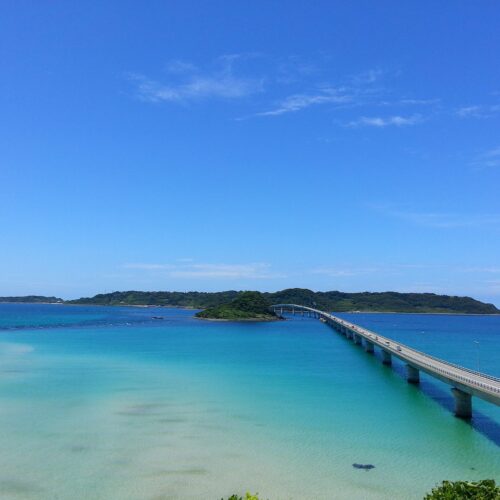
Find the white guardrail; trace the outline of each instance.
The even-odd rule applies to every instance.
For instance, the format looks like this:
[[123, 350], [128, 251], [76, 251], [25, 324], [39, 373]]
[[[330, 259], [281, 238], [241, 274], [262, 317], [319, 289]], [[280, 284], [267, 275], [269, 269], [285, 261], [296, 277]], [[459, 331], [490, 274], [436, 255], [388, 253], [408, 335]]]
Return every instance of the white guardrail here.
[[[398, 357], [428, 369], [431, 371], [463, 384], [489, 391], [500, 395], [500, 378], [457, 365], [420, 351], [386, 337], [326, 312], [305, 306], [293, 304], [279, 304], [271, 306], [274, 309], [282, 309], [287, 308], [313, 312], [340, 325], [350, 329], [364, 337], [367, 340], [390, 352]], [[490, 381], [498, 383], [493, 385], [481, 380], [465, 376], [465, 373]], [[448, 367], [457, 371], [451, 371], [447, 369]], [[391, 347], [392, 344], [400, 349]], [[439, 366], [443, 364], [446, 368]]]

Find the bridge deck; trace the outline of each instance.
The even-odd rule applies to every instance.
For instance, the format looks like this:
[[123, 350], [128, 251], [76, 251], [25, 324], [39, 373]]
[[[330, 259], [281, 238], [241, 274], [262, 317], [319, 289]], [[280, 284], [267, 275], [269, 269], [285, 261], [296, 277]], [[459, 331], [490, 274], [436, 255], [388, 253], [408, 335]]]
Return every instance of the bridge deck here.
[[400, 359], [411, 366], [428, 374], [465, 392], [500, 406], [500, 379], [496, 377], [472, 370], [440, 359], [412, 348], [401, 343], [328, 313], [310, 307], [293, 304], [280, 304], [271, 306], [275, 310], [291, 310], [312, 312], [325, 319], [327, 323], [332, 324], [337, 327], [343, 327], [355, 334], [365, 339], [365, 342], [370, 342], [395, 357]]

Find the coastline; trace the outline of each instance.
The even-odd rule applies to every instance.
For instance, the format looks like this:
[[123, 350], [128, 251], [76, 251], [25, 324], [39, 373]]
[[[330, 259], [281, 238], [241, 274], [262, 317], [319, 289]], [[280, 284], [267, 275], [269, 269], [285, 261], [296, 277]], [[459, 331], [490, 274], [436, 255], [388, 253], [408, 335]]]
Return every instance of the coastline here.
[[[86, 304], [80, 303], [52, 302], [37, 302], [5, 301], [0, 301], [0, 304], [29, 304], [34, 305], [41, 304], [48, 305], [71, 306], [113, 307], [157, 308], [176, 309], [191, 310], [196, 311], [206, 309], [191, 306], [175, 305], [136, 304], [104, 304], [90, 303]], [[403, 311], [390, 311], [357, 310], [353, 311], [326, 311], [335, 314], [401, 314], [408, 315], [412, 314], [419, 315], [438, 315], [461, 316], [500, 316], [500, 313], [477, 313], [455, 312], [437, 312]], [[255, 321], [253, 320], [219, 320], [222, 321]], [[275, 321], [273, 320], [256, 320], [259, 321]], [[208, 318], [199, 318], [202, 319], [210, 319]]]
[[252, 322], [250, 323], [257, 322], [269, 322], [282, 321], [285, 319], [279, 317], [275, 318], [266, 318], [268, 319], [260, 318], [244, 318], [236, 319], [214, 318], [208, 318], [195, 316], [196, 319], [207, 321], [218, 322]]
[[352, 314], [403, 314], [408, 315], [412, 314], [425, 315], [433, 315], [466, 316], [500, 316], [500, 313], [476, 313], [454, 312], [415, 312], [381, 311], [361, 311], [358, 310], [354, 311], [346, 311], [332, 312], [332, 314], [341, 314], [345, 313]]

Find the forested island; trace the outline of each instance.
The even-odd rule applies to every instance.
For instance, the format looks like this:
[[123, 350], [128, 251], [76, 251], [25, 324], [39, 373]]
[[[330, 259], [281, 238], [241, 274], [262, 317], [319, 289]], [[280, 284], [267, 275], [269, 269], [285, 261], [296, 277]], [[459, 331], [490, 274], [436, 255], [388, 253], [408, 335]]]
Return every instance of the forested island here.
[[260, 292], [251, 291], [247, 291], [241, 293], [231, 302], [208, 308], [196, 313], [196, 317], [203, 319], [234, 321], [271, 321], [279, 319], [277, 315], [269, 309], [270, 304]]
[[63, 303], [64, 301], [60, 298], [52, 296], [47, 296], [29, 295], [27, 296], [12, 296], [0, 297], [0, 303]]
[[[262, 293], [262, 297], [271, 305], [281, 303], [293, 303], [317, 308], [323, 310], [337, 312], [359, 311], [368, 312], [434, 313], [471, 314], [500, 314], [500, 310], [492, 304], [481, 302], [470, 297], [439, 295], [431, 293], [370, 292], [350, 293], [337, 291], [317, 292], [307, 289], [293, 288], [271, 293], [269, 292]], [[184, 307], [196, 309], [206, 309], [229, 304], [244, 292], [232, 290], [220, 292], [152, 292], [134, 291], [114, 292], [64, 302], [70, 304], [109, 305]]]

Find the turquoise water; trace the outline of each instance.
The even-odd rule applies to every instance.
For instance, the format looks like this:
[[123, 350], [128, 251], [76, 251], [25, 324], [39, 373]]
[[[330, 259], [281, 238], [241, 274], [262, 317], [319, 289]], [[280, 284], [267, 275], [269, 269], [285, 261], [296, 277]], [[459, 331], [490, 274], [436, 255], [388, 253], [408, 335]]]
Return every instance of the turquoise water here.
[[[256, 491], [268, 499], [418, 499], [436, 483], [444, 479], [500, 478], [500, 408], [474, 400], [475, 413], [472, 425], [452, 417], [449, 388], [423, 376], [422, 389], [406, 384], [398, 364], [393, 371], [317, 320], [297, 317], [285, 322], [245, 324], [204, 322], [193, 319], [192, 310], [0, 304], [0, 499], [219, 499], [234, 492]], [[443, 358], [500, 376], [500, 317], [355, 314], [342, 316]], [[375, 468], [369, 471], [352, 468], [353, 463], [373, 464]], [[164, 316], [165, 320], [151, 320], [154, 315]]]

